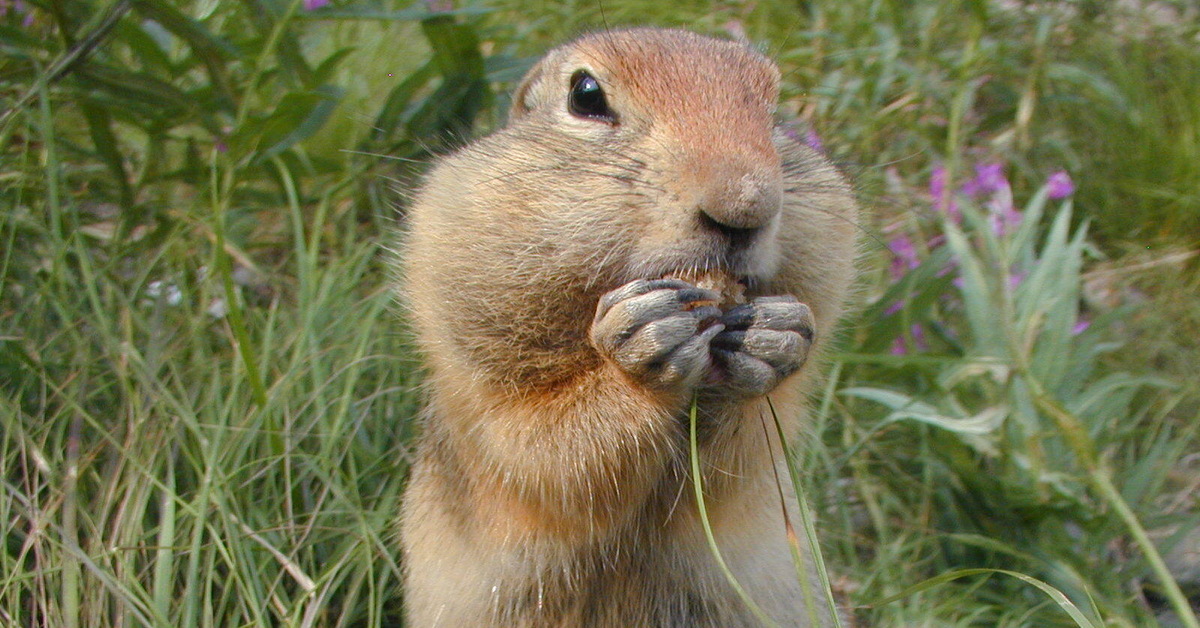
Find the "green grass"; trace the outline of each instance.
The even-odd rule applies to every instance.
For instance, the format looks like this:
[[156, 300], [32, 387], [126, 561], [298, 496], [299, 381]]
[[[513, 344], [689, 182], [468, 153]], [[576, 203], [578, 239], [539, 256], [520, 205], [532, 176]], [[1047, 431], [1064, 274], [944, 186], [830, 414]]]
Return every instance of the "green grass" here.
[[[498, 123], [510, 86], [538, 53], [581, 30], [636, 23], [686, 26], [710, 33], [741, 29], [781, 63], [785, 78], [783, 112], [816, 128], [833, 158], [855, 178], [871, 217], [864, 226], [864, 285], [807, 434], [796, 444], [798, 471], [818, 520], [832, 580], [870, 624], [885, 626], [1146, 626], [1179, 598], [1154, 556], [1172, 551], [1169, 531], [1198, 525], [1200, 504], [1187, 459], [1200, 449], [1196, 272], [1200, 208], [1200, 57], [1194, 1], [1165, 2], [1184, 17], [1158, 25], [1103, 2], [1030, 3], [1024, 11], [988, 2], [879, 0], [653, 3], [635, 1], [471, 4], [452, 15], [431, 16], [423, 4], [337, 2], [316, 12], [288, 0], [232, 3], [121, 1], [12, 4], [0, 18], [0, 530], [0, 625], [77, 626], [382, 626], [397, 622], [401, 605], [394, 526], [417, 415], [419, 373], [389, 288], [390, 232], [427, 157]], [[985, 163], [1001, 163], [1025, 220], [1003, 237], [971, 218], [989, 199], [953, 193], [968, 218], [960, 225], [933, 208], [930, 173], [942, 167], [953, 192]], [[1071, 208], [1038, 193], [1050, 172], [1066, 169], [1077, 184]], [[915, 246], [911, 266], [887, 271], [901, 233]], [[952, 251], [964, 281], [945, 272]], [[1182, 582], [1195, 605], [1200, 584]], [[1074, 334], [1080, 316], [1092, 327]]]

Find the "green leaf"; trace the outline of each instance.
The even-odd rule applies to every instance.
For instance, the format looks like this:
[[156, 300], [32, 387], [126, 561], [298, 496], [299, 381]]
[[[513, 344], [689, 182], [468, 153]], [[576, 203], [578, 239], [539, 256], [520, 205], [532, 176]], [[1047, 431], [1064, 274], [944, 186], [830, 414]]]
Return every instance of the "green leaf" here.
[[106, 109], [85, 102], [81, 107], [88, 124], [93, 143], [97, 153], [108, 168], [118, 188], [120, 203], [125, 210], [122, 217], [127, 221], [137, 216], [138, 212], [134, 211], [135, 200], [123, 159], [118, 149], [119, 143], [111, 128], [112, 120]]
[[226, 59], [238, 59], [240, 54], [237, 48], [222, 38], [211, 33], [202, 23], [187, 16], [176, 9], [169, 3], [152, 0], [134, 0], [133, 7], [140, 15], [157, 23], [167, 30], [188, 43], [190, 50], [205, 66], [211, 82], [221, 96], [221, 103], [225, 109], [232, 110], [235, 100], [234, 91], [229, 83], [228, 72], [225, 67]]
[[1046, 237], [1041, 251], [1015, 295], [1015, 325], [1018, 336], [1030, 347], [1031, 369], [1049, 390], [1057, 391], [1074, 360], [1074, 337], [1073, 330], [1078, 318], [1078, 306], [1086, 231], [1084, 227], [1077, 229], [1074, 237], [1070, 236], [1071, 205], [1066, 204], [1056, 217]]
[[23, 387], [30, 385], [37, 380], [37, 375], [42, 372], [42, 366], [36, 358], [27, 351], [17, 338], [4, 336], [0, 336], [0, 380], [0, 384], [11, 393], [16, 393]]
[[246, 0], [247, 9], [254, 24], [262, 37], [258, 41], [259, 45], [254, 54], [263, 53], [262, 46], [269, 46], [278, 61], [278, 66], [292, 82], [295, 86], [313, 87], [312, 72], [305, 59], [298, 41], [292, 32], [289, 22], [280, 22], [294, 18], [295, 14], [291, 13], [293, 1], [281, 2], [277, 0]]
[[357, 50], [353, 47], [345, 47], [337, 50], [324, 59], [312, 73], [311, 80], [313, 84], [322, 85], [331, 82], [334, 73], [343, 61]]
[[50, 49], [45, 38], [30, 37], [26, 31], [6, 26], [0, 25], [0, 52], [10, 60], [30, 60], [36, 57], [30, 52], [37, 50], [48, 53]]
[[323, 86], [316, 91], [295, 92], [284, 95], [272, 113], [262, 118], [252, 118], [229, 137], [230, 152], [239, 160], [250, 157], [253, 163], [260, 163], [273, 157], [315, 134], [324, 124], [340, 100], [343, 92], [339, 87]]
[[[1004, 334], [1007, 321], [998, 320], [998, 316], [1002, 314], [997, 291], [1005, 289], [987, 267], [982, 256], [994, 252], [995, 248], [985, 244], [982, 251], [978, 251], [959, 227], [951, 221], [945, 221], [944, 228], [948, 247], [956, 259], [962, 281], [961, 295], [974, 342], [975, 354], [981, 356], [1001, 357], [1009, 355]], [[962, 206], [963, 216], [983, 228], [978, 230], [986, 241], [988, 233], [985, 220], [977, 215], [970, 206]], [[988, 261], [994, 261], [995, 257], [989, 256]]]
[[433, 78], [435, 70], [433, 63], [428, 63], [407, 77], [392, 89], [378, 115], [373, 126], [370, 136], [370, 142], [381, 142], [390, 140], [393, 136], [396, 128], [401, 125], [401, 119], [407, 110], [414, 95]]
[[469, 135], [478, 114], [492, 104], [492, 96], [485, 73], [485, 64], [479, 46], [478, 36], [472, 27], [458, 24], [452, 16], [439, 14], [422, 21], [421, 25], [434, 53], [431, 63], [442, 77], [442, 84], [409, 118], [407, 125], [410, 136], [432, 144], [449, 137], [461, 137]]
[[71, 75], [78, 86], [84, 88], [83, 97], [96, 102], [101, 106], [109, 107], [113, 115], [121, 115], [124, 120], [145, 128], [169, 128], [194, 119], [198, 112], [195, 101], [171, 84], [147, 73], [131, 72], [92, 61], [88, 61]]
[[[989, 407], [971, 416], [950, 416], [940, 411], [932, 405], [919, 401], [909, 395], [879, 388], [865, 387], [854, 387], [841, 390], [841, 394], [876, 402], [893, 410], [882, 422], [889, 423], [904, 421], [916, 421], [954, 433], [960, 436], [981, 436], [992, 433], [1002, 424], [1007, 415], [1007, 409], [1003, 407]], [[981, 446], [985, 443], [971, 441], [975, 446]]]
[[432, 48], [434, 62], [443, 77], [448, 78], [459, 76], [475, 79], [484, 77], [484, 62], [479, 46], [479, 40], [473, 28], [460, 24], [451, 16], [444, 14], [438, 14], [422, 20], [421, 27]]
[[[170, 75], [175, 75], [174, 66], [166, 49], [160, 40], [164, 38], [170, 39], [170, 35], [156, 22], [147, 20], [139, 24], [132, 24], [128, 21], [124, 21], [117, 25], [117, 40], [126, 45], [146, 69], [152, 68]], [[150, 30], [157, 31], [158, 36], [151, 34]]]
[[534, 57], [515, 57], [507, 55], [493, 55], [485, 58], [485, 73], [489, 81], [496, 82], [515, 82], [522, 78], [538, 59]]

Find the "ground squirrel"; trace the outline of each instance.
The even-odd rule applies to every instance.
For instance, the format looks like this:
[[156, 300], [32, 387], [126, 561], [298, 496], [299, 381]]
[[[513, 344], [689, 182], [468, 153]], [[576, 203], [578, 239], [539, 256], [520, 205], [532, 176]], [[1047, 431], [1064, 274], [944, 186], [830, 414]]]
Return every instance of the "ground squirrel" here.
[[698, 398], [700, 454], [709, 517], [725, 559], [750, 596], [781, 626], [810, 625], [785, 533], [774, 467], [783, 461], [766, 400], [767, 393], [785, 430], [798, 431], [815, 354], [829, 338], [852, 278], [857, 209], [848, 185], [828, 161], [775, 123], [780, 73], [770, 61], [747, 45], [677, 30], [635, 29], [590, 34], [546, 54], [519, 85], [507, 126], [436, 162], [411, 208], [402, 253], [402, 290], [428, 370], [425, 423], [401, 517], [408, 622], [414, 627], [730, 627], [759, 625], [721, 573], [705, 540], [690, 483], [687, 416]]

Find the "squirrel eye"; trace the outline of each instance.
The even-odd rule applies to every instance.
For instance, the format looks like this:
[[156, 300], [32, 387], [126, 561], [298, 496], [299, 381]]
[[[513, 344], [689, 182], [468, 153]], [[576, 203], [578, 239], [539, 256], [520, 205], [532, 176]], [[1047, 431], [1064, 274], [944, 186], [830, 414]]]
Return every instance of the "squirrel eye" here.
[[571, 87], [568, 102], [568, 109], [571, 114], [577, 117], [602, 120], [613, 125], [616, 121], [616, 117], [609, 107], [603, 90], [597, 80], [584, 70], [578, 70], [571, 76]]

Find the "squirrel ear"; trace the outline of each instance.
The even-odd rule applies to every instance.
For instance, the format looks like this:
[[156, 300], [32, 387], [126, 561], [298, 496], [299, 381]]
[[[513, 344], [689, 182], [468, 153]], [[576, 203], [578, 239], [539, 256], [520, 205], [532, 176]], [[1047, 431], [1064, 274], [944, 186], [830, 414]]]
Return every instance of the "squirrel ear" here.
[[512, 103], [509, 113], [509, 121], [515, 121], [530, 113], [537, 105], [535, 93], [543, 77], [546, 73], [547, 60], [543, 59], [527, 72], [514, 94], [512, 99]]

